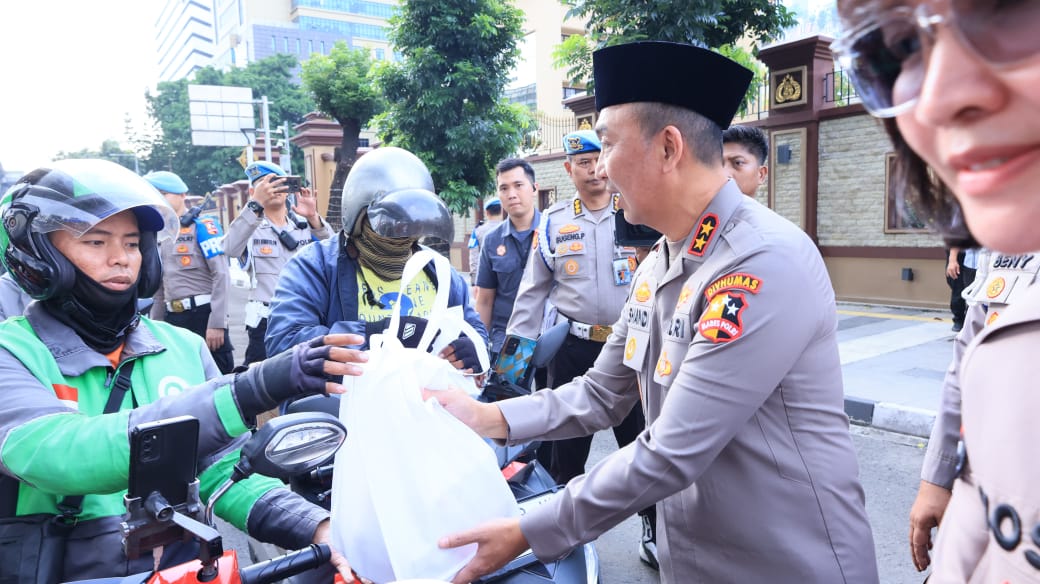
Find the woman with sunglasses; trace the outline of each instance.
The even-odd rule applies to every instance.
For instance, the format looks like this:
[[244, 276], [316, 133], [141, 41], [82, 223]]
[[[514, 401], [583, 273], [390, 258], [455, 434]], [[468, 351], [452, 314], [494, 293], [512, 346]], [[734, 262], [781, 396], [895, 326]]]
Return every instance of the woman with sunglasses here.
[[993, 250], [998, 263], [1026, 263], [1006, 278], [988, 274], [984, 295], [1008, 307], [990, 311], [962, 354], [959, 371], [961, 427], [966, 463], [961, 465], [933, 550], [933, 570], [930, 583], [1040, 582], [1040, 467], [1038, 460], [1040, 398], [1032, 365], [1040, 339], [1040, 285], [1035, 281], [1040, 247], [1040, 72], [1040, 3], [1035, 0], [838, 0], [839, 11], [847, 31], [833, 46], [841, 68], [849, 72], [866, 108], [883, 120], [897, 152], [897, 169], [905, 194], [929, 217], [951, 245], [981, 244]]

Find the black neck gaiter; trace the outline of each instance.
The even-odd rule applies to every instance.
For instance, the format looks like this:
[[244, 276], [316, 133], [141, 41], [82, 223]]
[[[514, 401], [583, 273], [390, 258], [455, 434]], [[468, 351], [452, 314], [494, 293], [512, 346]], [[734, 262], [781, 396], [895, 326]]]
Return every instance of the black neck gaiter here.
[[127, 334], [139, 324], [139, 316], [136, 311], [137, 289], [136, 284], [123, 292], [112, 291], [99, 284], [75, 267], [76, 277], [72, 290], [62, 295], [42, 301], [43, 305], [52, 316], [75, 331], [82, 339], [86, 345], [103, 354], [111, 353], [123, 343]]

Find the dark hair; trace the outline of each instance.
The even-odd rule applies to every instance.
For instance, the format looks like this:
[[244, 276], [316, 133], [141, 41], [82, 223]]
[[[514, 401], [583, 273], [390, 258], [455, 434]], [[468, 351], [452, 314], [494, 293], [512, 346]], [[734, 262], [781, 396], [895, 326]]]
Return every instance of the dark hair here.
[[768, 158], [768, 139], [764, 131], [757, 127], [738, 125], [734, 125], [723, 131], [722, 138], [723, 144], [734, 143], [742, 145], [757, 159], [760, 166], [765, 164]]
[[496, 176], [512, 170], [515, 168], [522, 168], [532, 186], [536, 183], [534, 168], [525, 160], [517, 158], [505, 158], [496, 165]]
[[894, 147], [895, 153], [894, 178], [898, 189], [896, 195], [899, 208], [903, 207], [902, 202], [907, 201], [912, 205], [917, 214], [942, 236], [947, 246], [966, 248], [978, 247], [979, 245], [965, 223], [960, 205], [950, 190], [929, 168], [923, 159], [910, 147], [902, 136], [894, 119], [889, 118], [882, 121]]
[[676, 127], [690, 146], [696, 159], [707, 165], [722, 165], [722, 131], [715, 122], [689, 109], [674, 105], [656, 102], [634, 102], [635, 114], [643, 131], [644, 138], [648, 140], [669, 125]]

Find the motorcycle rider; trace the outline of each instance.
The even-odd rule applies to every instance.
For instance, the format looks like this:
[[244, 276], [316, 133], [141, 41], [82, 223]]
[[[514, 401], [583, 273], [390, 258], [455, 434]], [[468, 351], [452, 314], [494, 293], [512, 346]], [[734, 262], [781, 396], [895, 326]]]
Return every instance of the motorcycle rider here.
[[[267, 354], [274, 354], [315, 335], [348, 332], [366, 336], [379, 333], [386, 329], [394, 302], [402, 301], [402, 336], [410, 332], [402, 341], [407, 346], [421, 337], [436, 294], [436, 277], [427, 269], [407, 285], [405, 293], [398, 299], [404, 265], [414, 252], [421, 248], [417, 241], [423, 237], [434, 237], [449, 242], [453, 240], [453, 223], [448, 209], [435, 194], [431, 175], [423, 162], [412, 153], [396, 147], [383, 147], [367, 153], [355, 164], [344, 185], [342, 196], [342, 231], [331, 238], [307, 246], [284, 266], [272, 302], [266, 339]], [[477, 351], [487, 351], [487, 331], [470, 301], [468, 283], [452, 268], [448, 306], [462, 306], [465, 318], [484, 339], [486, 346], [476, 347], [467, 337], [460, 337], [442, 350], [440, 355], [459, 369], [479, 370]]]
[[[200, 494], [205, 501], [229, 475], [257, 415], [292, 397], [344, 391], [336, 376], [357, 375], [366, 356], [342, 346], [361, 342], [355, 335], [332, 335], [297, 345], [234, 376], [221, 376], [203, 339], [186, 330], [138, 315], [135, 299], [152, 296], [163, 280], [157, 242], [178, 233], [178, 217], [152, 185], [118, 164], [99, 160], [65, 160], [29, 173], [3, 196], [0, 230], [0, 258], [17, 283], [34, 300], [22, 314], [0, 323], [0, 368], [6, 396], [0, 408], [0, 528], [10, 528], [10, 518], [46, 514], [71, 527], [65, 546], [63, 579], [123, 576], [179, 564], [197, 557], [195, 542], [179, 542], [130, 561], [122, 551], [120, 526], [128, 480], [130, 429], [140, 423], [188, 414], [200, 420], [198, 459]], [[256, 474], [234, 485], [217, 503], [215, 513], [257, 538], [291, 549], [329, 540], [329, 514], [271, 479]], [[0, 557], [0, 581], [36, 581], [35, 572], [24, 567], [34, 550], [19, 548], [17, 541], [6, 541]], [[333, 562], [345, 577], [351, 573], [345, 559], [336, 553]], [[81, 495], [78, 514], [68, 502]]]

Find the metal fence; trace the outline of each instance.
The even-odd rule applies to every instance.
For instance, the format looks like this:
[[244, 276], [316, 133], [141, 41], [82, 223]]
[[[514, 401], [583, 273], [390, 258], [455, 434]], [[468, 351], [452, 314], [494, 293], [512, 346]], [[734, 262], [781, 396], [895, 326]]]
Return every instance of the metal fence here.
[[855, 103], [859, 103], [860, 99], [848, 75], [844, 70], [836, 69], [824, 77], [824, 84], [823, 99], [824, 103], [832, 103], [841, 106], [845, 106]]
[[567, 134], [578, 129], [578, 120], [572, 115], [550, 115], [537, 112], [532, 114], [533, 123], [532, 127], [525, 136], [522, 147], [523, 152], [528, 155], [557, 153], [563, 151], [563, 137]]

